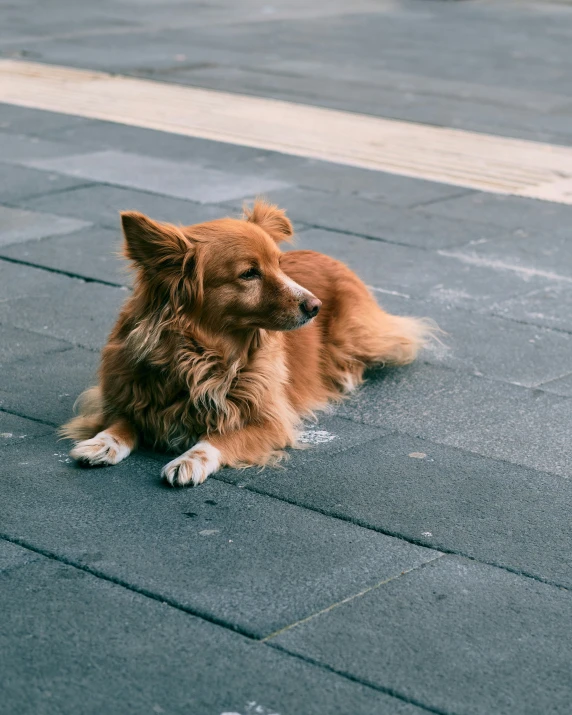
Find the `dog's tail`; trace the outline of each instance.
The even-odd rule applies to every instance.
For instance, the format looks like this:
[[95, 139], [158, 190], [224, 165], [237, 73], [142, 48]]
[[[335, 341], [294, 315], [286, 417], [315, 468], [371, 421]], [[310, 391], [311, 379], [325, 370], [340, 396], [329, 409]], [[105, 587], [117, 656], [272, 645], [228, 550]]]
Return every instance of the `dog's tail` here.
[[105, 427], [103, 407], [103, 401], [100, 387], [92, 387], [82, 393], [74, 405], [74, 410], [79, 413], [59, 429], [59, 436], [63, 438], [79, 441], [92, 438]]
[[371, 309], [355, 320], [358, 325], [352, 332], [352, 341], [357, 357], [366, 364], [377, 364], [391, 366], [397, 366], [409, 364], [415, 360], [421, 348], [435, 341], [440, 342], [438, 335], [442, 332], [434, 322], [425, 318], [392, 315], [384, 311], [372, 300]]
[[384, 364], [397, 366], [409, 364], [414, 361], [423, 347], [435, 341], [440, 342], [438, 335], [442, 332], [435, 322], [429, 319], [406, 316], [398, 316], [390, 315], [382, 311], [381, 330], [377, 338], [379, 352], [378, 354]]

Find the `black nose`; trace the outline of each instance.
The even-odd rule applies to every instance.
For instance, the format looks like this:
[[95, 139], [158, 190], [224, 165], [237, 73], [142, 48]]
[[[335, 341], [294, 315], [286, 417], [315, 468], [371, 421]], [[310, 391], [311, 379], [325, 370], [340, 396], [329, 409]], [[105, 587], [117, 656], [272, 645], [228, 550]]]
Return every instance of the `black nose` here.
[[316, 316], [320, 310], [321, 304], [320, 300], [312, 296], [300, 303], [300, 308], [304, 316], [310, 319]]

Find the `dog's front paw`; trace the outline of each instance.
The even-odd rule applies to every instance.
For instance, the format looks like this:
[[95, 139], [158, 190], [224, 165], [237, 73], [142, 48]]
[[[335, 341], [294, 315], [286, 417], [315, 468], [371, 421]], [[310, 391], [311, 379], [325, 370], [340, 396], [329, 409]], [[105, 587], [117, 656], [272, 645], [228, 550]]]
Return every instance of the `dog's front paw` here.
[[207, 442], [199, 442], [192, 448], [167, 464], [162, 471], [162, 477], [172, 486], [198, 485], [205, 481], [208, 476], [219, 469], [221, 462], [221, 455], [219, 450]]
[[76, 443], [69, 455], [75, 460], [84, 464], [94, 465], [115, 465], [129, 455], [130, 451], [129, 447], [120, 442], [108, 432], [104, 431], [97, 434], [94, 438]]

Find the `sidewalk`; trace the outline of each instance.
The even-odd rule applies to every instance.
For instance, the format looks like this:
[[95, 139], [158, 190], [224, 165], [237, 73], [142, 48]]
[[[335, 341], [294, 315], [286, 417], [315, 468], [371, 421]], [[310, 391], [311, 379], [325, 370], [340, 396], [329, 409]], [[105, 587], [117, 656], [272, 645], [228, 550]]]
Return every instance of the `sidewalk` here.
[[[572, 693], [570, 674], [572, 457], [572, 206], [490, 193], [261, 150], [0, 103], [0, 575], [3, 607], [0, 619], [0, 712], [9, 714], [184, 713], [191, 715], [372, 715], [569, 713]], [[163, 456], [140, 452], [112, 469], [83, 470], [72, 464], [54, 429], [70, 416], [75, 399], [94, 379], [100, 349], [129, 290], [129, 274], [120, 258], [119, 210], [138, 209], [157, 219], [188, 224], [236, 213], [257, 193], [286, 208], [297, 229], [297, 247], [323, 251], [351, 265], [390, 312], [433, 317], [448, 335], [407, 369], [375, 371], [360, 392], [304, 432], [311, 449], [293, 453], [284, 469], [222, 471], [197, 489], [172, 490], [159, 482]], [[314, 3], [192, 3], [106, 0], [96, 5], [28, 0], [0, 11], [0, 56], [87, 68], [554, 144], [572, 146], [572, 7], [559, 3], [404, 1]], [[138, 178], [155, 171], [158, 159], [190, 179], [185, 198], [173, 195], [172, 183], [155, 172], [156, 189], [142, 189]], [[124, 161], [121, 181], [101, 179]]]

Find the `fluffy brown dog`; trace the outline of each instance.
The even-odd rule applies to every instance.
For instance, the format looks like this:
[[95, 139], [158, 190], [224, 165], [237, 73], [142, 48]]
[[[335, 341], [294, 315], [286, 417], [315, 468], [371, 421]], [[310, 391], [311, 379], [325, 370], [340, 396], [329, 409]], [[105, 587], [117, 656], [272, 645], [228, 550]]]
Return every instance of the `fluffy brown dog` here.
[[415, 318], [391, 316], [380, 309], [362, 281], [342, 263], [312, 251], [281, 252], [277, 244], [292, 237], [293, 227], [282, 210], [259, 201], [243, 220], [227, 218], [187, 227], [158, 223], [137, 212], [122, 213], [126, 254], [136, 269], [135, 291], [123, 308], [102, 354], [100, 385], [83, 393], [79, 415], [62, 428], [62, 434], [76, 441], [70, 456], [90, 465], [114, 465], [128, 456], [140, 440], [156, 448], [182, 453], [164, 467], [162, 475], [171, 485], [199, 484], [222, 466], [264, 465], [281, 457], [283, 448], [295, 445], [299, 420], [362, 383], [364, 369], [371, 364], [401, 365], [412, 362], [430, 331], [426, 322]]

